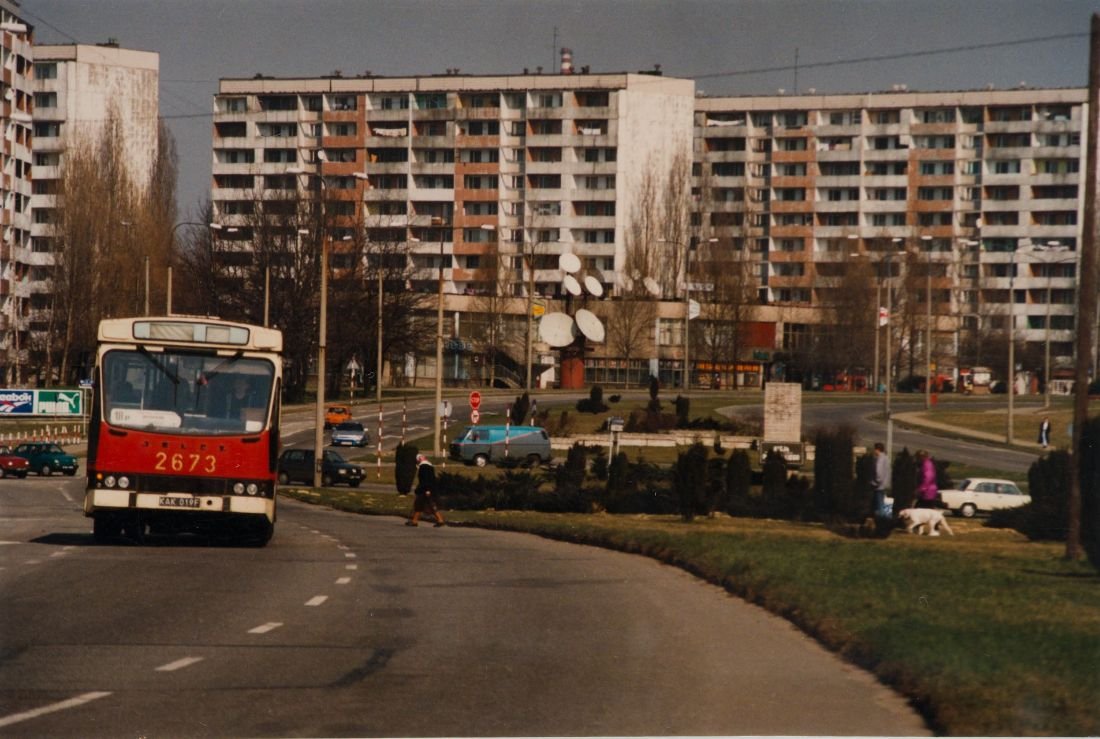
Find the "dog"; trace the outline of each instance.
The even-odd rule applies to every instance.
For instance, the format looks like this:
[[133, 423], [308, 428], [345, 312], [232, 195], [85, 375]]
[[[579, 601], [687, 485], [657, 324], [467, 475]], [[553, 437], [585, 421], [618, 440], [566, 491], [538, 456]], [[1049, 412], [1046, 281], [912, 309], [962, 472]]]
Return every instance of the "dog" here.
[[922, 508], [908, 508], [899, 512], [899, 520], [905, 524], [908, 533], [926, 534], [932, 536], [940, 536], [939, 529], [942, 529], [953, 536], [953, 532], [946, 521], [942, 511], [934, 509]]

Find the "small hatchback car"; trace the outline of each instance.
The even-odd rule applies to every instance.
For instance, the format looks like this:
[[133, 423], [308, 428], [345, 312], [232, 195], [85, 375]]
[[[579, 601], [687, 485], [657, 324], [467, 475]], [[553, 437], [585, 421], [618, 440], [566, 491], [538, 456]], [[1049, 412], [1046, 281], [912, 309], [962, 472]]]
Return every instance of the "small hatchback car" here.
[[9, 447], [4, 446], [0, 448], [0, 476], [7, 477], [12, 476], [22, 478], [26, 477], [30, 468], [29, 462], [25, 457], [14, 455]]
[[[295, 482], [312, 485], [314, 473], [314, 449], [285, 449], [278, 461], [278, 482], [283, 485]], [[322, 471], [321, 484], [326, 487], [339, 484], [346, 484], [352, 487], [358, 487], [365, 476], [363, 467], [346, 461], [341, 455], [333, 451], [325, 451], [322, 460]]]
[[352, 414], [350, 406], [343, 404], [329, 404], [325, 409], [324, 428], [328, 429], [352, 419]]
[[346, 446], [365, 447], [370, 441], [370, 437], [369, 433], [361, 423], [354, 421], [346, 421], [335, 426], [332, 433], [331, 442], [332, 446]]
[[64, 452], [61, 447], [54, 443], [42, 442], [21, 443], [13, 449], [13, 454], [25, 458], [29, 464], [29, 469], [34, 471], [43, 476], [47, 476], [56, 473], [63, 473], [69, 476], [74, 476], [79, 466], [75, 457]]

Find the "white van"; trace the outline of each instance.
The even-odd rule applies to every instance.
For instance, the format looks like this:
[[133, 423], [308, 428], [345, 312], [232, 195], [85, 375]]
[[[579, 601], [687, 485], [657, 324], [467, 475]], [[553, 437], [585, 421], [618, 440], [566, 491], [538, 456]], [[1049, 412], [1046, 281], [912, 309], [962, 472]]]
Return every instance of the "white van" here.
[[535, 466], [551, 459], [551, 449], [550, 438], [544, 428], [532, 426], [500, 426], [481, 425], [467, 427], [450, 445], [450, 458], [483, 467], [491, 461], [499, 465], [520, 464]]

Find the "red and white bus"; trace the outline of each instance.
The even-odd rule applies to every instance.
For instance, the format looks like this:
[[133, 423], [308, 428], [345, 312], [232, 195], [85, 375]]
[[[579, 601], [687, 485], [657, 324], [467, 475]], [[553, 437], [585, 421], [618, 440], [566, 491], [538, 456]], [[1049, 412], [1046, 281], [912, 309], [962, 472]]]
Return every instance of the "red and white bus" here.
[[87, 458], [87, 482], [84, 515], [93, 518], [95, 539], [108, 540], [122, 534], [141, 542], [147, 532], [164, 533], [217, 530], [262, 545], [271, 538], [276, 518], [276, 466], [279, 450], [282, 333], [277, 330], [210, 318], [171, 316], [106, 319], [99, 324], [97, 358]]

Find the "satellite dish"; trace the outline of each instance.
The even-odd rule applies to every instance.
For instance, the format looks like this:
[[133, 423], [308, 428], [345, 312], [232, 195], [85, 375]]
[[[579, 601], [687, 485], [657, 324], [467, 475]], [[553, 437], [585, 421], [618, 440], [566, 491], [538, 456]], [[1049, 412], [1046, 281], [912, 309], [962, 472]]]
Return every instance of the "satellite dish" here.
[[586, 338], [594, 342], [599, 343], [603, 342], [605, 338], [605, 330], [603, 325], [599, 318], [593, 313], [585, 309], [581, 309], [576, 312], [575, 321], [577, 327]]
[[540, 339], [553, 347], [559, 348], [570, 345], [575, 338], [574, 329], [574, 319], [567, 314], [559, 312], [551, 312], [543, 315], [539, 323], [539, 335]]
[[579, 296], [582, 292], [580, 284], [576, 278], [572, 274], [567, 274], [563, 279], [562, 285], [566, 292], [574, 296]]
[[644, 277], [643, 283], [646, 289], [652, 296], [660, 296], [660, 287], [656, 280], [651, 277]]
[[568, 273], [573, 273], [579, 271], [582, 265], [579, 257], [572, 253], [567, 252], [560, 255], [559, 260], [559, 266], [562, 271]]
[[590, 294], [596, 297], [601, 297], [604, 292], [603, 285], [593, 276], [589, 275], [584, 277], [584, 285]]

